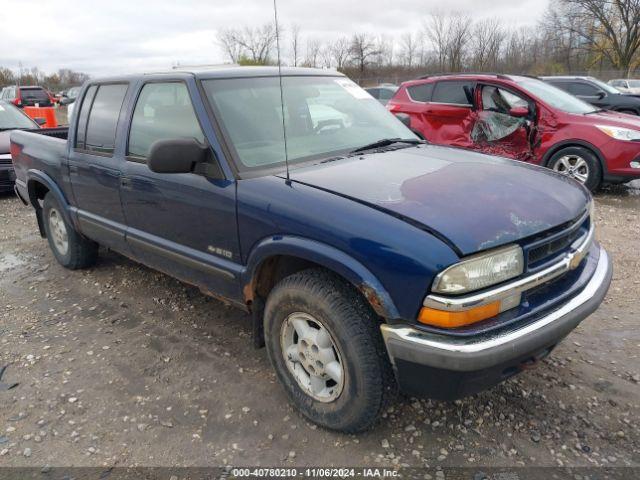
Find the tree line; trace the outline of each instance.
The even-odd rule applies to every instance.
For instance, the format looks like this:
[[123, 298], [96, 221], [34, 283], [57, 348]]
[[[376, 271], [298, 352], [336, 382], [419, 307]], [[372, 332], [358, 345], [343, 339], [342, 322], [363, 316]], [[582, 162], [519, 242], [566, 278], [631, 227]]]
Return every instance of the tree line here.
[[15, 71], [6, 67], [0, 67], [0, 87], [10, 85], [37, 85], [42, 86], [53, 92], [65, 90], [73, 86], [79, 86], [91, 77], [87, 74], [69, 69], [59, 69], [56, 73], [48, 74], [36, 67], [26, 68], [21, 67]]
[[[321, 68], [335, 68], [364, 83], [375, 78], [393, 78], [401, 80], [435, 72], [488, 71], [534, 75], [615, 71], [617, 75], [632, 76], [640, 61], [640, 0], [560, 0], [553, 2], [537, 25], [530, 27], [511, 27], [498, 18], [476, 19], [469, 14], [460, 12], [435, 12], [423, 18], [419, 31], [409, 31], [396, 38], [364, 32], [357, 32], [330, 41], [303, 34], [299, 25], [279, 26], [282, 61], [285, 65]], [[229, 61], [245, 65], [275, 64], [277, 58], [275, 24], [267, 23], [258, 27], [230, 28], [219, 32], [217, 41]]]

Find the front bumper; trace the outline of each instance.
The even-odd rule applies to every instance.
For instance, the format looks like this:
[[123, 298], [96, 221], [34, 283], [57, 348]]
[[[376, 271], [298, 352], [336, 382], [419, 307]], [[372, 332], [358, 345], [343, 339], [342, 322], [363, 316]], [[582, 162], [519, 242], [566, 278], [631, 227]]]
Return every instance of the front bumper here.
[[381, 329], [388, 353], [394, 367], [400, 388], [404, 392], [442, 399], [458, 398], [478, 392], [498, 383], [532, 365], [545, 356], [584, 319], [596, 310], [604, 298], [611, 282], [612, 268], [610, 259], [604, 248], [599, 247], [599, 256], [593, 275], [582, 290], [564, 303], [524, 326], [515, 325], [502, 331], [493, 332], [475, 337], [456, 337], [421, 331], [406, 325], [382, 325]]

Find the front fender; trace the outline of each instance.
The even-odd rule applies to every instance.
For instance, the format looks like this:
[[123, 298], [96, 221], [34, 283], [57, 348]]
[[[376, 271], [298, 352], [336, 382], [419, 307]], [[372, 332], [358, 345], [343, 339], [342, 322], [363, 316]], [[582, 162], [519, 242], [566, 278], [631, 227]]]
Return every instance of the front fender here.
[[377, 314], [385, 318], [395, 319], [400, 317], [399, 313], [389, 294], [375, 276], [363, 265], [342, 251], [317, 241], [297, 236], [274, 236], [263, 240], [254, 246], [249, 255], [247, 266], [243, 279], [243, 291], [247, 291], [251, 286], [263, 262], [272, 256], [293, 256], [316, 263], [330, 270], [346, 279], [360, 291]]

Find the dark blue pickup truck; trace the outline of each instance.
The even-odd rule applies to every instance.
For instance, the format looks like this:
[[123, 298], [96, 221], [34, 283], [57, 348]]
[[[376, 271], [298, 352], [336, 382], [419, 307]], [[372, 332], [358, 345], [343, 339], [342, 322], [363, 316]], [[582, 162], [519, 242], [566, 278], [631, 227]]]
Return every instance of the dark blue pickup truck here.
[[265, 344], [272, 364], [291, 401], [311, 420], [332, 429], [354, 432], [371, 426], [397, 390], [444, 399], [466, 396], [500, 382], [539, 361], [601, 303], [610, 284], [612, 269], [608, 255], [594, 240], [591, 195], [573, 180], [534, 166], [462, 150], [427, 145], [358, 86], [337, 72], [285, 68], [280, 80], [277, 68], [231, 68], [200, 72], [176, 72], [90, 81], [82, 89], [66, 140], [20, 131], [11, 135], [11, 151], [17, 177], [16, 191], [23, 202], [35, 208], [40, 232], [61, 264], [72, 269], [92, 266], [102, 245], [198, 287], [207, 294], [226, 299], [252, 314], [255, 344]]

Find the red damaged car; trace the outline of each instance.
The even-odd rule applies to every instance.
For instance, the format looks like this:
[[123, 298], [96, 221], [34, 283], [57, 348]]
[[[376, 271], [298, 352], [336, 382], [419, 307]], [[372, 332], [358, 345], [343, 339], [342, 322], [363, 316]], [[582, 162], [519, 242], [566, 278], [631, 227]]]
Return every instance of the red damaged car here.
[[603, 183], [622, 183], [640, 177], [640, 117], [598, 109], [559, 89], [538, 79], [530, 77], [495, 74], [457, 74], [427, 77], [403, 83], [386, 107], [392, 112], [409, 114], [411, 130], [431, 143], [472, 149], [545, 166], [575, 179], [594, 192]]

